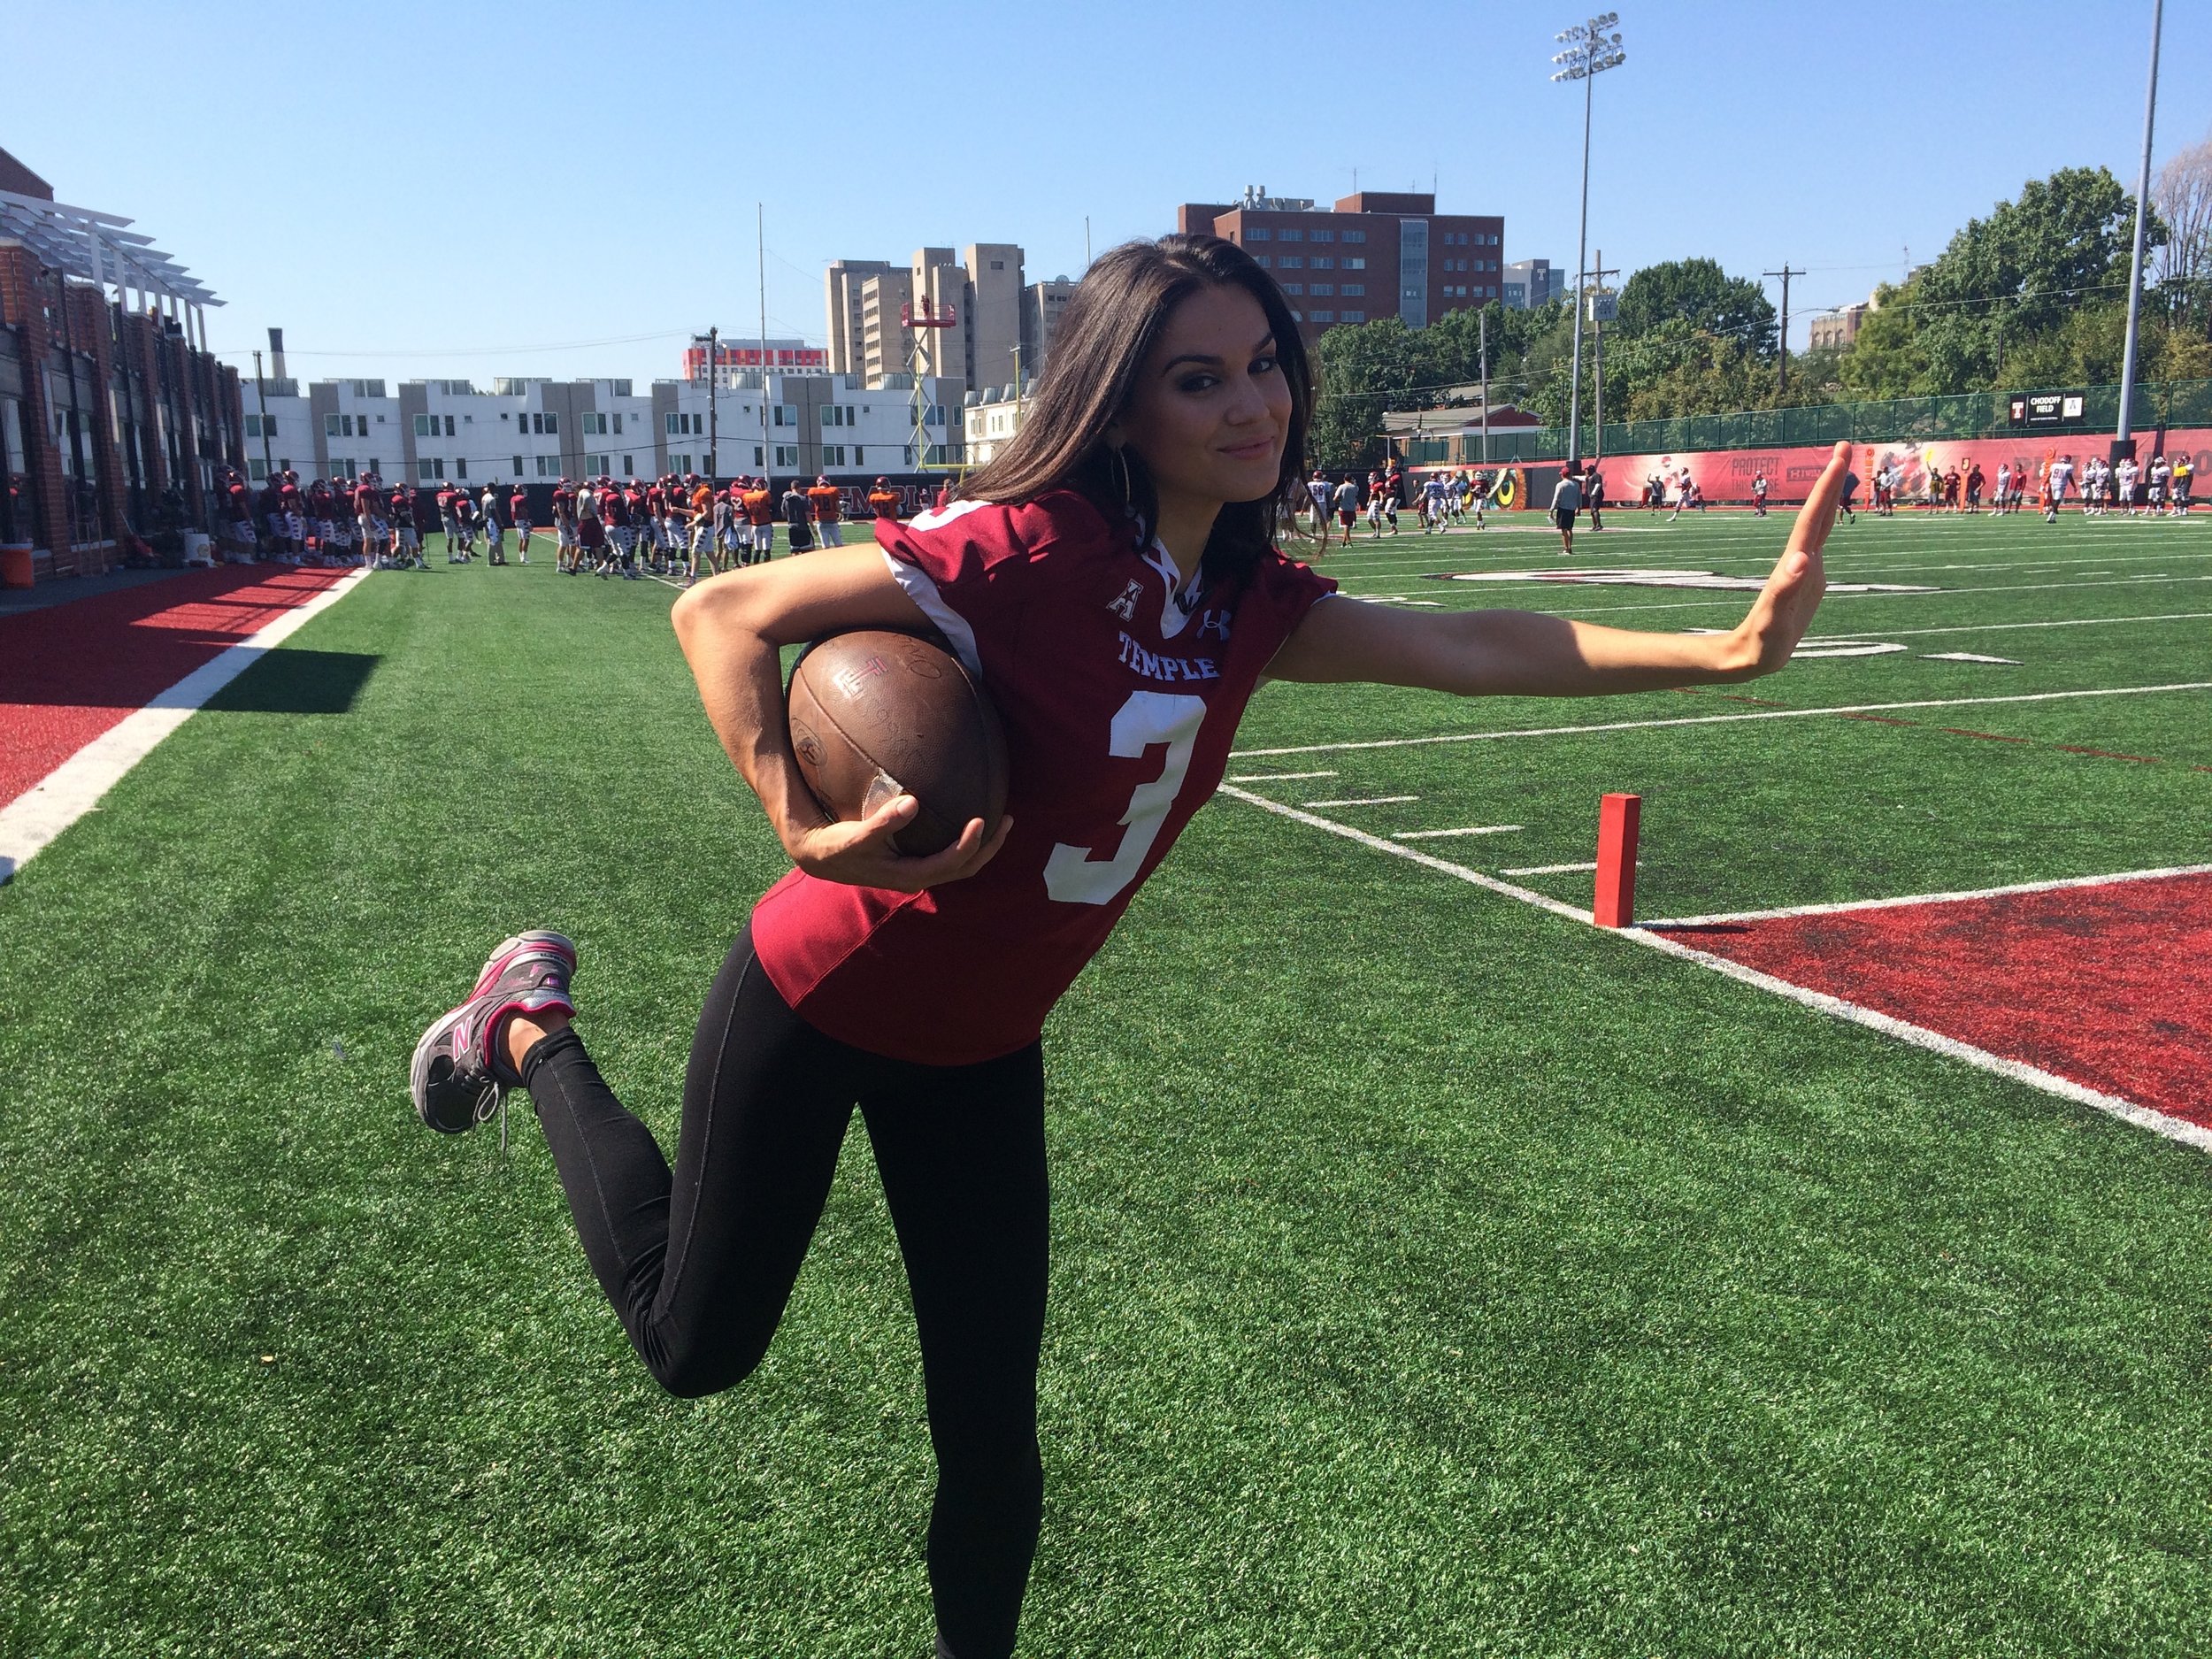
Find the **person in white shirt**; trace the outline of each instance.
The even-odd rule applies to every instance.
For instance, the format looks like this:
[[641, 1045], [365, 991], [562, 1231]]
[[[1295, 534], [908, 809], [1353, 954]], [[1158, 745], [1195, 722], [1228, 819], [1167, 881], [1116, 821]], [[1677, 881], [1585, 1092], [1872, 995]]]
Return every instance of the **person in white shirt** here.
[[2126, 516], [2135, 516], [2139, 500], [2136, 491], [2140, 471], [2131, 457], [2124, 456], [2115, 470], [2119, 498]]
[[2075, 466], [2070, 455], [2050, 462], [2046, 474], [2043, 501], [2045, 521], [2055, 524], [2062, 503], [2072, 480]]

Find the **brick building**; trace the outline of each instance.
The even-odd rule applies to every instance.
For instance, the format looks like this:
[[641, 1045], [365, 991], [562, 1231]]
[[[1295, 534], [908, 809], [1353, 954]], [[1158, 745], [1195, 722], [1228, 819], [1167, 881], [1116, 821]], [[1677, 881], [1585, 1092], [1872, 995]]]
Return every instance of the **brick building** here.
[[1248, 189], [1238, 204], [1184, 204], [1176, 210], [1178, 232], [1217, 234], [1246, 248], [1281, 283], [1310, 338], [1333, 326], [1396, 315], [1418, 329], [1452, 311], [1474, 308], [1501, 298], [1502, 216], [1438, 215], [1433, 194], [1364, 191], [1340, 199], [1327, 210], [1307, 199], [1271, 197], [1263, 188]]
[[237, 376], [205, 351], [204, 309], [220, 301], [120, 217], [57, 203], [51, 185], [0, 150], [0, 544], [32, 546], [35, 572], [42, 576], [98, 573], [122, 563], [130, 543], [182, 527], [209, 526], [217, 466], [243, 464], [242, 413]]

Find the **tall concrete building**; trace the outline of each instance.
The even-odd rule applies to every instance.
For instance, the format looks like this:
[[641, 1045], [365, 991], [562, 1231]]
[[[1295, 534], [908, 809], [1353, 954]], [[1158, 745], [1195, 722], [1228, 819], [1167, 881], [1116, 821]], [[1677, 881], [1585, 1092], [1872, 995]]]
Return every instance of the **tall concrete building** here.
[[1244, 245], [1257, 263], [1272, 271], [1310, 338], [1333, 326], [1395, 315], [1417, 329], [1449, 312], [1500, 299], [1502, 218], [1485, 215], [1439, 215], [1433, 194], [1359, 192], [1321, 210], [1311, 199], [1271, 197], [1259, 186], [1234, 204], [1184, 204], [1176, 210], [1177, 231], [1211, 234]]
[[832, 262], [825, 273], [828, 364], [831, 373], [849, 374], [862, 372], [864, 331], [864, 288], [868, 278], [889, 273], [897, 268], [884, 261], [839, 259]]
[[[825, 275], [832, 370], [861, 374], [872, 383], [912, 370], [918, 351], [922, 373], [952, 378], [965, 388], [1009, 383], [1014, 377], [1016, 353], [1024, 338], [1024, 250], [1015, 244], [971, 244], [962, 252], [948, 246], [918, 248], [902, 269], [880, 261], [838, 260]], [[953, 317], [950, 328], [907, 329], [900, 325], [902, 306], [914, 313]]]
[[1051, 341], [1076, 285], [1064, 276], [1027, 286], [1023, 291], [1021, 325], [1022, 373], [1024, 380], [1034, 378], [1042, 370]]
[[1507, 263], [1503, 267], [1502, 300], [1508, 309], [1538, 309], [1565, 295], [1567, 287], [1563, 272], [1555, 271], [1548, 259], [1534, 258]]

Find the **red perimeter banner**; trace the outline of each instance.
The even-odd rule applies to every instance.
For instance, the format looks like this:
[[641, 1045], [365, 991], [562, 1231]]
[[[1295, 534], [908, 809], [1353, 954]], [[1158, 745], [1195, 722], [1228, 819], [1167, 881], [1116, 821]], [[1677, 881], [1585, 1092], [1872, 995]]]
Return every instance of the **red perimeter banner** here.
[[[1929, 479], [1956, 466], [1962, 477], [1977, 461], [1986, 476], [1985, 498], [1993, 494], [2000, 465], [2026, 472], [2028, 498], [2038, 499], [2043, 469], [2053, 460], [2069, 457], [2075, 462], [2075, 491], [2078, 492], [2082, 462], [2108, 453], [2111, 434], [2022, 434], [1996, 438], [1922, 442], [1909, 440], [1852, 446], [1850, 465], [1861, 480], [1856, 498], [1862, 505], [1871, 503], [1873, 477], [1883, 465], [1899, 472], [1897, 500], [1901, 506], [1926, 499]], [[1609, 505], [1625, 509], [1639, 503], [1647, 479], [1655, 474], [1667, 480], [1669, 501], [1686, 465], [1704, 498], [1715, 503], [1750, 502], [1754, 478], [1763, 471], [1773, 504], [1801, 503], [1829, 460], [1830, 445], [1672, 454], [1607, 456], [1600, 462]], [[2162, 447], [2170, 462], [2185, 450], [2200, 475], [2212, 457], [2212, 429], [2193, 428], [2167, 431]], [[2144, 465], [2162, 448], [2154, 434], [2136, 434], [2136, 457]]]
[[[1897, 503], [1906, 507], [1925, 500], [1929, 479], [1956, 466], [1962, 477], [1978, 461], [1985, 475], [1985, 501], [1993, 496], [1998, 467], [2026, 471], [2028, 500], [2039, 500], [2040, 478], [2049, 461], [2070, 457], [2075, 463], [2074, 491], [2078, 499], [2083, 462], [2108, 452], [2111, 434], [2051, 434], [2023, 433], [1994, 438], [1923, 442], [1908, 440], [1852, 446], [1851, 465], [1860, 479], [1856, 503], [1871, 505], [1875, 474], [1886, 465], [1899, 472]], [[1769, 501], [1777, 506], [1801, 503], [1827, 463], [1832, 447], [1817, 446], [1607, 456], [1599, 462], [1609, 509], [1625, 511], [1640, 505], [1647, 479], [1656, 475], [1664, 481], [1667, 503], [1671, 505], [1685, 466], [1706, 501], [1716, 505], [1749, 503], [1754, 479], [1763, 471], [1769, 483]], [[1409, 467], [1414, 478], [1434, 472], [1483, 472], [1514, 477], [1516, 498], [1501, 503], [1517, 509], [1547, 510], [1561, 467], [1557, 461]], [[2212, 480], [2212, 428], [2175, 428], [2163, 434], [2162, 451], [2170, 461], [2186, 452], [2199, 477]], [[2162, 447], [2154, 432], [2136, 434], [2136, 458], [2145, 465]]]

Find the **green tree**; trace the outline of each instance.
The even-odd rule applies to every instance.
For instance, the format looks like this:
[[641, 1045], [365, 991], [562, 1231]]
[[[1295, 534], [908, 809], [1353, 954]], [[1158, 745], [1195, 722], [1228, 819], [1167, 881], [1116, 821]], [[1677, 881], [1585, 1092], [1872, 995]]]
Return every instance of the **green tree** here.
[[1310, 448], [1314, 464], [1331, 468], [1371, 466], [1383, 457], [1382, 415], [1387, 411], [1413, 410], [1435, 400], [1435, 382], [1433, 355], [1424, 336], [1394, 315], [1362, 325], [1334, 327], [1321, 334], [1315, 349], [1318, 397], [1310, 435]]
[[1643, 267], [1632, 274], [1620, 294], [1617, 329], [1624, 337], [1644, 334], [1671, 320], [1712, 334], [1738, 339], [1761, 356], [1772, 357], [1776, 336], [1776, 311], [1756, 281], [1729, 277], [1716, 260], [1694, 257]]

